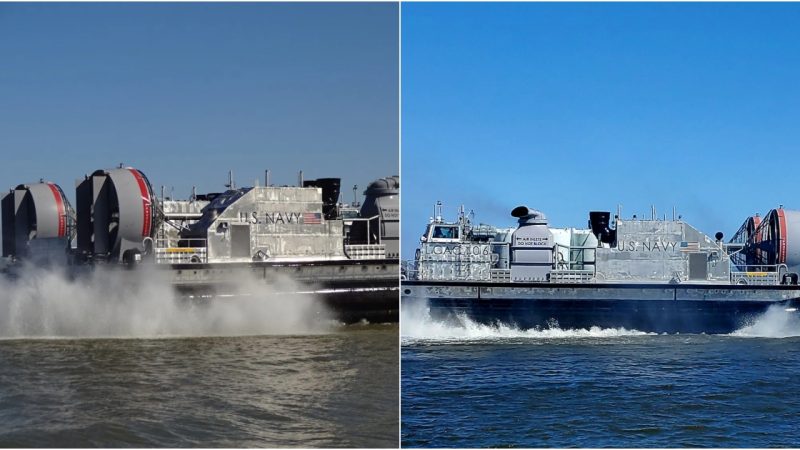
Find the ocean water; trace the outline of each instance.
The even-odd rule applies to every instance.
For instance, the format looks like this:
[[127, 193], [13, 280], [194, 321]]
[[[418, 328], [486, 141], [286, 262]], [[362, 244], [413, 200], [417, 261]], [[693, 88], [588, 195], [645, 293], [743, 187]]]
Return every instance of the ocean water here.
[[350, 325], [311, 335], [168, 338], [156, 339], [12, 339], [0, 341], [0, 447], [398, 447], [398, 325]]
[[144, 267], [135, 271], [97, 269], [77, 278], [57, 269], [28, 268], [18, 277], [0, 277], [0, 447], [397, 447], [399, 416], [398, 325], [339, 324], [320, 299], [311, 295], [284, 294], [307, 290], [290, 279], [281, 279], [269, 285], [243, 276], [236, 280], [241, 295], [188, 299], [178, 296], [159, 272]]
[[401, 393], [402, 414], [401, 441], [402, 447], [800, 447], [800, 397], [796, 388], [800, 375], [800, 319], [772, 309], [749, 326], [729, 335], [658, 335], [623, 329], [521, 330], [505, 326], [483, 326], [462, 318], [459, 324], [447, 325], [430, 320], [423, 305], [403, 305]]

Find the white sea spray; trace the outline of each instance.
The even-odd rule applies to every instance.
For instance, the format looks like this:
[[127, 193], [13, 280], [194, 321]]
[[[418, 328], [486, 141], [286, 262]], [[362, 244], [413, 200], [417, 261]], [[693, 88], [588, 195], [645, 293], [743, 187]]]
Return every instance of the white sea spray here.
[[800, 313], [792, 308], [788, 308], [782, 305], [772, 305], [762, 314], [758, 316], [750, 323], [732, 333], [731, 336], [744, 337], [755, 337], [778, 338], [795, 337], [800, 336]]
[[273, 334], [304, 334], [326, 332], [331, 324], [326, 309], [314, 295], [295, 293], [306, 289], [289, 278], [280, 278], [269, 285], [251, 276], [240, 276], [230, 281], [235, 288], [225, 292], [231, 295], [209, 298], [187, 298], [176, 293], [164, 274], [156, 269], [142, 266], [133, 271], [98, 267], [74, 278], [61, 269], [26, 268], [17, 279], [0, 279], [0, 338], [92, 338], [96, 337], [139, 338], [181, 336], [219, 336]]
[[602, 328], [598, 327], [571, 329], [561, 329], [555, 321], [542, 328], [522, 329], [512, 324], [497, 322], [490, 324], [479, 323], [462, 314], [456, 315], [454, 320], [445, 321], [437, 320], [431, 317], [427, 303], [423, 300], [413, 302], [404, 302], [401, 307], [401, 333], [403, 342], [407, 344], [411, 343], [431, 341], [456, 342], [465, 342], [512, 339], [516, 340], [523, 339], [539, 340], [585, 338], [611, 338], [627, 336], [636, 336], [650, 334], [635, 330], [628, 330], [624, 328]]

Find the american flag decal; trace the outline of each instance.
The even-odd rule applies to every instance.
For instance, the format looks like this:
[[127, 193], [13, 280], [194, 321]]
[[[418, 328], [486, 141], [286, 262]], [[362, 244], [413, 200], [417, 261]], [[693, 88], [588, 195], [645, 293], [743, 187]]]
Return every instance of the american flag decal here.
[[322, 214], [320, 213], [303, 213], [303, 223], [306, 224], [321, 224], [322, 218]]
[[680, 251], [683, 252], [696, 252], [700, 250], [699, 242], [688, 242], [684, 241], [680, 243]]

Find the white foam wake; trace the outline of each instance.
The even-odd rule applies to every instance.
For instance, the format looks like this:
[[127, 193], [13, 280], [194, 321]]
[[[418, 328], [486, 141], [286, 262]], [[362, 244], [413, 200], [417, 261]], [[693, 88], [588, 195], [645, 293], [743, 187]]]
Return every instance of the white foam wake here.
[[731, 336], [742, 337], [754, 337], [777, 338], [797, 337], [800, 336], [800, 312], [784, 306], [774, 305], [769, 307], [767, 311], [757, 317], [749, 324], [730, 334]]
[[254, 278], [235, 279], [239, 294], [230, 296], [189, 300], [179, 297], [161, 272], [143, 267], [132, 271], [97, 268], [84, 276], [72, 280], [61, 271], [29, 268], [16, 280], [0, 278], [0, 339], [37, 338], [92, 338], [96, 337], [137, 338], [183, 336], [222, 336], [272, 334], [304, 334], [328, 331], [331, 322], [321, 303], [309, 294], [284, 295], [279, 293], [297, 292], [301, 288], [290, 279], [282, 279], [271, 285]]
[[430, 314], [426, 301], [403, 302], [401, 313], [401, 327], [402, 343], [407, 344], [429, 341], [460, 342], [470, 342], [490, 340], [546, 339], [599, 338], [614, 338], [626, 336], [638, 336], [652, 334], [634, 330], [628, 330], [624, 328], [608, 328], [592, 327], [588, 329], [561, 329], [556, 322], [545, 328], [522, 329], [513, 325], [505, 324], [500, 322], [490, 325], [479, 323], [472, 320], [464, 315], [458, 315], [455, 322], [446, 322], [433, 319]]

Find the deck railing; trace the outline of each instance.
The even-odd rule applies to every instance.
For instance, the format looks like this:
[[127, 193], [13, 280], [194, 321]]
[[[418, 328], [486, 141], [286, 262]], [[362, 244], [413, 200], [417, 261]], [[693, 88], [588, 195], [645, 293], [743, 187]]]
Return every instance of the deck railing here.
[[345, 253], [349, 258], [361, 260], [364, 259], [382, 259], [386, 257], [385, 244], [346, 244], [344, 247]]
[[201, 238], [190, 238], [190, 239], [174, 237], [175, 238], [161, 238], [155, 239], [154, 255], [156, 263], [165, 264], [208, 263], [207, 239]]
[[730, 277], [731, 284], [742, 285], [777, 285], [783, 283], [783, 275], [788, 274], [788, 268], [785, 264], [767, 265], [739, 265], [731, 264]]

